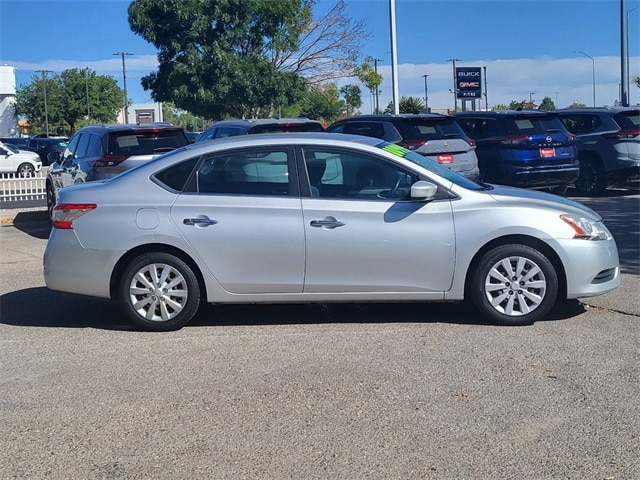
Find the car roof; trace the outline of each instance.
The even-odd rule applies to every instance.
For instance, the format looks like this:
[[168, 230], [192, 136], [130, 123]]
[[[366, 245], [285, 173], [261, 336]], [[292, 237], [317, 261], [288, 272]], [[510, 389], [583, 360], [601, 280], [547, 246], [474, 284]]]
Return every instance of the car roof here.
[[347, 117], [339, 120], [335, 123], [347, 121], [392, 121], [395, 119], [431, 119], [452, 118], [454, 116], [436, 113], [421, 113], [417, 114], [367, 114]]
[[497, 117], [504, 116], [531, 115], [538, 115], [542, 116], [547, 115], [554, 115], [557, 113], [554, 111], [543, 110], [523, 109], [519, 110], [502, 110], [480, 111], [470, 111], [458, 112], [454, 115], [459, 116], [493, 116]]
[[212, 126], [225, 125], [237, 125], [248, 126], [270, 124], [280, 124], [303, 123], [314, 123], [321, 124], [321, 122], [303, 117], [294, 117], [292, 118], [281, 118], [259, 119], [240, 119], [222, 120], [214, 123]]
[[355, 143], [368, 146], [374, 146], [384, 142], [384, 141], [378, 138], [371, 137], [338, 133], [320, 132], [292, 132], [285, 135], [274, 133], [262, 133], [258, 135], [244, 135], [232, 136], [216, 139], [215, 142], [201, 142], [189, 145], [183, 148], [192, 149], [199, 149], [197, 148], [209, 149], [213, 145], [245, 144], [248, 146], [273, 145], [274, 143], [298, 145], [302, 145], [311, 141], [315, 143], [334, 145], [341, 144], [351, 144]]
[[117, 131], [128, 131], [165, 130], [182, 130], [182, 127], [167, 123], [149, 123], [147, 124], [121, 124], [99, 125], [92, 125], [81, 128], [79, 131], [90, 131], [95, 130], [101, 132], [105, 130], [116, 132]]
[[640, 107], [636, 106], [630, 107], [615, 106], [613, 107], [585, 107], [571, 108], [557, 109], [556, 112], [560, 114], [565, 113], [597, 113], [616, 114], [622, 112], [631, 112], [636, 111], [640, 112]]

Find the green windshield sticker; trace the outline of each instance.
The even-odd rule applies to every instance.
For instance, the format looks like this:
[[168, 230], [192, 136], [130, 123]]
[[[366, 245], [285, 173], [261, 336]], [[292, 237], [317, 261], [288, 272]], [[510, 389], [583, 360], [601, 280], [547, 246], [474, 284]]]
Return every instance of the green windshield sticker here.
[[403, 147], [393, 144], [388, 144], [383, 147], [383, 150], [387, 151], [397, 156], [402, 157], [406, 156], [410, 151], [407, 149]]

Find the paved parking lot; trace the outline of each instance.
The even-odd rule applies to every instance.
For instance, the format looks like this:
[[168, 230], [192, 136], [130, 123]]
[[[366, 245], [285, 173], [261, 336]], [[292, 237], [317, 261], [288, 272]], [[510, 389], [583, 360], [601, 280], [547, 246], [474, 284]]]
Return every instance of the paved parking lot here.
[[41, 259], [49, 228], [41, 210], [19, 213], [14, 222], [0, 227], [0, 478], [121, 479], [160, 478], [389, 478], [497, 478], [628, 479], [640, 477], [640, 421], [637, 396], [640, 382], [640, 256], [640, 194], [621, 190], [607, 197], [582, 200], [604, 215], [619, 244], [624, 273], [622, 288], [608, 295], [559, 305], [548, 320], [529, 327], [509, 328], [486, 325], [464, 305], [375, 304], [208, 307], [194, 323], [177, 332], [155, 334], [132, 331], [115, 304], [48, 291], [42, 280]]

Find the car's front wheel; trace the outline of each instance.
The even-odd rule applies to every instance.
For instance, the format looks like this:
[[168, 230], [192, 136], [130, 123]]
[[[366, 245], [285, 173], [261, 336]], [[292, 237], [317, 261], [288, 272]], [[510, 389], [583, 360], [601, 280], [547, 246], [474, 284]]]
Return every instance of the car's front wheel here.
[[197, 279], [192, 269], [182, 259], [167, 253], [159, 252], [157, 253], [145, 253], [132, 260], [125, 269], [121, 278], [119, 296], [122, 308], [131, 321], [146, 330], [155, 331], [168, 331], [180, 329], [194, 317], [199, 307], [201, 294]]
[[491, 321], [505, 325], [527, 325], [545, 317], [554, 305], [558, 294], [558, 277], [554, 267], [547, 257], [537, 250], [526, 245], [510, 244], [496, 247], [484, 254], [478, 263], [472, 276], [470, 289], [471, 297], [477, 308]]
[[20, 177], [24, 177], [25, 178], [34, 176], [35, 170], [33, 166], [31, 164], [27, 163], [22, 163], [18, 168], [17, 173]]

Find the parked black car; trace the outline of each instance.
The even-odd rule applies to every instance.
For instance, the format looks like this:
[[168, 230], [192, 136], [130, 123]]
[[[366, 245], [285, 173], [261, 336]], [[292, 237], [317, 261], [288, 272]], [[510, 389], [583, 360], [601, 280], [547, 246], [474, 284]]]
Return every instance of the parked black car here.
[[328, 132], [360, 135], [378, 138], [397, 144], [422, 155], [474, 181], [479, 178], [478, 161], [475, 151], [475, 142], [467, 136], [457, 121], [453, 116], [437, 114], [399, 114], [397, 115], [361, 115], [349, 117], [339, 120], [327, 128]]
[[640, 109], [636, 107], [590, 108], [564, 109], [556, 111], [560, 118], [570, 132], [576, 135], [580, 167], [580, 174], [574, 185], [578, 193], [585, 195], [596, 195], [601, 193], [610, 185], [625, 185], [640, 180]]
[[63, 153], [53, 151], [49, 156], [50, 166], [46, 180], [47, 203], [50, 215], [57, 201], [59, 189], [70, 185], [110, 178], [141, 163], [148, 161], [161, 154], [191, 144], [182, 127], [162, 123], [156, 124], [128, 125], [124, 124], [106, 126], [102, 125], [87, 126], [77, 131], [71, 139]]
[[456, 113], [456, 117], [467, 134], [475, 140], [481, 178], [485, 182], [528, 188], [545, 189], [558, 194], [565, 194], [568, 186], [577, 180], [579, 169], [575, 136], [568, 131], [555, 112], [535, 110], [507, 110], [505, 111], [473, 111]]
[[249, 119], [225, 120], [217, 122], [202, 132], [195, 142], [200, 142], [225, 137], [249, 134], [269, 133], [304, 132], [322, 132], [324, 129], [321, 122], [304, 118], [282, 118], [278, 119]]
[[68, 138], [66, 137], [32, 137], [28, 139], [25, 150], [36, 152], [40, 157], [43, 165], [49, 165], [48, 154], [54, 152], [63, 152], [67, 146]]
[[13, 145], [19, 149], [22, 150], [28, 150], [27, 145], [27, 139], [22, 137], [2, 137], [4, 138], [0, 138], [0, 142], [4, 143], [6, 145]]

